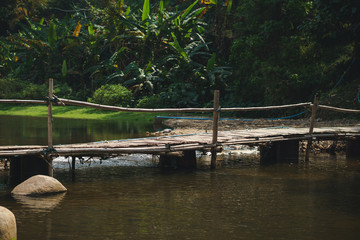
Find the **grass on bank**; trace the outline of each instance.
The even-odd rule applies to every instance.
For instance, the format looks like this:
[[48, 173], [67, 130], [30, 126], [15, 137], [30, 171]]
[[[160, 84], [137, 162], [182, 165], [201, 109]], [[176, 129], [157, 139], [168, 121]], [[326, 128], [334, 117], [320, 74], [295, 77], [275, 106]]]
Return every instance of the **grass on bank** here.
[[[138, 120], [140, 119], [145, 121], [152, 120], [158, 114], [154, 113], [147, 113], [125, 112], [119, 112], [103, 110], [96, 109], [83, 107], [71, 106], [53, 106], [53, 116], [56, 118], [81, 119], [87, 119], [108, 120], [121, 119]], [[47, 105], [30, 105], [0, 104], [0, 115], [19, 116], [43, 117], [47, 117], [48, 113]]]

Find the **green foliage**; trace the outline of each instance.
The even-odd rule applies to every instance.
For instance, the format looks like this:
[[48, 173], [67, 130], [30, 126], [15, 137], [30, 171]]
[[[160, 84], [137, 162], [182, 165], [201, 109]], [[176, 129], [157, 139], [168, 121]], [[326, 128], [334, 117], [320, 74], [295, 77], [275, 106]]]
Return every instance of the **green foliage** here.
[[142, 21], [144, 21], [149, 18], [150, 14], [150, 4], [149, 0], [144, 0], [143, 10], [142, 15]]
[[51, 48], [54, 48], [56, 43], [58, 39], [57, 40], [56, 26], [53, 21], [50, 21], [49, 25], [48, 36], [48, 42]]
[[139, 103], [135, 106], [138, 108], [158, 108], [167, 107], [169, 104], [169, 102], [167, 98], [167, 94], [165, 93], [162, 93], [154, 95], [144, 97], [137, 102]]
[[5, 35], [8, 30], [10, 29], [11, 21], [15, 15], [15, 11], [16, 1], [0, 0], [0, 36]]
[[[131, 92], [135, 102], [139, 100], [139, 106], [158, 104], [159, 98], [170, 107], [203, 106], [212, 100], [213, 89], [221, 89], [223, 101], [231, 105], [267, 105], [312, 100], [314, 92], [325, 92], [332, 96], [340, 82], [355, 81], [359, 64], [359, 33], [358, 29], [360, 2], [348, 0], [341, 1], [335, 0], [269, 0], [257, 1], [251, 0], [237, 1], [225, 0], [209, 1], [145, 0], [57, 1], [53, 0], [35, 1], [15, 1], [0, 5], [0, 23], [9, 34], [0, 38], [0, 76], [9, 79], [21, 79], [21, 83], [26, 82], [25, 88], [42, 85], [51, 77], [55, 79], [57, 95], [83, 100], [88, 99], [97, 88], [121, 84]], [[9, 81], [18, 87], [18, 81]], [[36, 95], [35, 90], [27, 89]]]
[[55, 95], [62, 98], [68, 98], [73, 99], [74, 97], [72, 93], [73, 93], [72, 89], [68, 84], [64, 83], [55, 83], [54, 87], [54, 91], [53, 89]]
[[108, 105], [121, 106], [125, 107], [130, 106], [131, 103], [133, 99], [133, 95], [132, 94], [128, 89], [123, 86], [119, 84], [115, 85], [111, 85], [107, 84], [102, 86], [94, 92], [93, 96], [89, 101], [91, 102]]
[[231, 62], [237, 67], [234, 73], [236, 81], [234, 82], [235, 90], [240, 93], [239, 96], [246, 102], [260, 104], [277, 104], [289, 102], [298, 102], [306, 100], [312, 93], [312, 89], [319, 88], [322, 78], [323, 68], [316, 68], [316, 58], [308, 54], [313, 53], [313, 51], [303, 51], [309, 47], [310, 41], [303, 32], [296, 31], [309, 18], [307, 6], [302, 0], [267, 0], [258, 2], [248, 1], [244, 1], [238, 6], [237, 13], [245, 19], [236, 26], [236, 31], [246, 33], [236, 39], [232, 47]]
[[48, 88], [46, 84], [39, 85], [32, 83], [28, 83], [15, 78], [0, 78], [0, 98], [5, 99], [34, 99], [43, 100], [47, 94]]

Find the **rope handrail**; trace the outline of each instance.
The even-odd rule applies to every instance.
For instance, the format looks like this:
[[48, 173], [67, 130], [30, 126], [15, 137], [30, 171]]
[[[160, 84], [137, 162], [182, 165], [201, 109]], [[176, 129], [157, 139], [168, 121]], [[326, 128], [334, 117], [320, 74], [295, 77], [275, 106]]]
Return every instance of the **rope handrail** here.
[[274, 106], [256, 107], [244, 107], [226, 108], [221, 108], [222, 113], [223, 112], [240, 111], [249, 111], [268, 110], [272, 110], [289, 108], [294, 107], [310, 107], [312, 103], [311, 102], [308, 102], [304, 103], [293, 104]]
[[[159, 109], [137, 108], [130, 108], [114, 106], [92, 103], [75, 100], [60, 98], [57, 99], [65, 104], [79, 106], [91, 107], [100, 109], [117, 111], [132, 112], [152, 112], [154, 113], [159, 112], [213, 112], [213, 108], [167, 108]], [[268, 110], [283, 109], [293, 107], [307, 107], [311, 106], [311, 102], [306, 102], [308, 103], [303, 103], [283, 105], [276, 106], [254, 107], [250, 107], [228, 108], [220, 108], [219, 110], [220, 112], [241, 111], [247, 111]], [[0, 99], [0, 103], [25, 103], [46, 104], [48, 101], [40, 100], [30, 100], [8, 99]]]
[[137, 108], [130, 108], [114, 106], [91, 103], [80, 101], [67, 99], [59, 98], [59, 100], [66, 104], [80, 106], [91, 107], [100, 109], [117, 111], [130, 112], [150, 112], [154, 113], [159, 112], [213, 112], [213, 108], [169, 108], [157, 109]]
[[335, 107], [331, 106], [323, 105], [318, 105], [318, 108], [328, 110], [339, 112], [346, 113], [360, 113], [360, 110], [352, 109], [348, 109]]
[[44, 100], [30, 100], [14, 99], [0, 99], [0, 103], [12, 103], [29, 104], [47, 104], [48, 101]]
[[[75, 100], [60, 98], [57, 99], [64, 104], [77, 106], [90, 107], [99, 109], [116, 111], [129, 112], [140, 112], [159, 113], [192, 112], [212, 112], [215, 110], [212, 108], [162, 108], [158, 109], [142, 108], [130, 108], [114, 106], [92, 103]], [[312, 107], [314, 103], [308, 102], [303, 103], [273, 106], [257, 107], [244, 107], [222, 108], [219, 109], [220, 112], [237, 112], [253, 111], [274, 110], [290, 108], [297, 107]], [[46, 100], [33, 100], [11, 99], [0, 99], [0, 103], [8, 103], [31, 104], [43, 104], [45, 105], [49, 102]], [[318, 105], [318, 107], [322, 109], [327, 110], [346, 113], [360, 113], [360, 110], [342, 108], [324, 105]]]

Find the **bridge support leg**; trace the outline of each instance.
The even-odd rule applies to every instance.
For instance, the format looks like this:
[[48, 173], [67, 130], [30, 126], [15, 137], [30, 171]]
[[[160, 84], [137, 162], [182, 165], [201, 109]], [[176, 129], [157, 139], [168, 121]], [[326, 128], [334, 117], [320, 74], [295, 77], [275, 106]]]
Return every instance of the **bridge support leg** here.
[[197, 165], [196, 160], [196, 154], [195, 150], [188, 150], [183, 152], [183, 156], [179, 163], [179, 166], [182, 168], [196, 168]]
[[158, 130], [162, 129], [162, 120], [161, 118], [157, 118], [155, 115], [153, 123], [153, 129], [154, 131], [158, 131]]
[[299, 141], [295, 140], [290, 140], [292, 141], [275, 142], [265, 146], [260, 147], [260, 163], [262, 164], [283, 163], [296, 163], [298, 162], [299, 152]]
[[349, 140], [347, 141], [346, 150], [346, 157], [351, 158], [360, 157], [360, 138], [356, 138], [356, 139]]
[[162, 154], [160, 156], [160, 163], [161, 167], [180, 168], [196, 168], [196, 155], [195, 150], [186, 150], [188, 151], [178, 152], [174, 152]]
[[10, 158], [10, 185], [15, 186], [29, 178], [35, 175], [41, 174], [44, 175], [49, 175], [50, 170], [48, 170], [53, 168], [47, 162], [44, 158], [37, 156], [17, 156], [19, 157], [14, 157]]
[[75, 160], [76, 162], [76, 157], [72, 156], [72, 168], [71, 166], [72, 174], [72, 181], [75, 181], [75, 168], [76, 164]]

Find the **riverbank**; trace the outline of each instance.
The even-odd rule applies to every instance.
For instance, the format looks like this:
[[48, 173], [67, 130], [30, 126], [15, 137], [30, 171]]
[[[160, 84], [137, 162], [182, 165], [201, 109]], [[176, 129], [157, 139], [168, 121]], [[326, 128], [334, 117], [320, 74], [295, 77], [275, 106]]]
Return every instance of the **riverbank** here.
[[[219, 121], [219, 131], [242, 130], [246, 129], [267, 128], [271, 128], [300, 127], [304, 127], [306, 128], [310, 126], [309, 119], [282, 119], [278, 120], [258, 119], [251, 120], [227, 120]], [[173, 119], [168, 119], [163, 121], [163, 124], [174, 130], [171, 133], [173, 134], [185, 134], [205, 132], [212, 132], [212, 120]], [[329, 127], [352, 126], [359, 126], [360, 122], [356, 120], [348, 119], [342, 119], [327, 121], [322, 121], [321, 119], [317, 119], [315, 123], [315, 127]]]
[[[59, 118], [78, 119], [94, 119], [101, 120], [124, 119], [138, 119], [140, 118], [146, 121], [152, 120], [156, 114], [152, 113], [145, 113], [123, 112], [119, 112], [102, 110], [90, 108], [81, 107], [73, 106], [53, 106], [53, 117]], [[0, 115], [19, 116], [43, 117], [47, 117], [48, 111], [46, 105], [24, 105], [4, 104], [0, 104]]]

